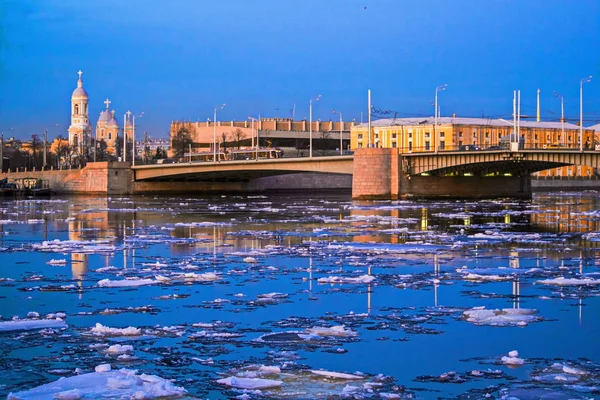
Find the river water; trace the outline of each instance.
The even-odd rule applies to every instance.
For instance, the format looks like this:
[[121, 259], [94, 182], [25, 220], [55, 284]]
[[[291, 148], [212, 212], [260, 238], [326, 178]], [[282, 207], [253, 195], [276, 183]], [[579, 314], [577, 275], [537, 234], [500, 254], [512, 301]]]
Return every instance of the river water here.
[[600, 193], [535, 194], [532, 201], [351, 201], [349, 194], [187, 197], [58, 197], [50, 199], [5, 199], [0, 202], [0, 397], [13, 393], [18, 398], [99, 398], [104, 395], [134, 399], [177, 394], [189, 398], [289, 399], [328, 398], [566, 398], [593, 398], [600, 394], [600, 249]]

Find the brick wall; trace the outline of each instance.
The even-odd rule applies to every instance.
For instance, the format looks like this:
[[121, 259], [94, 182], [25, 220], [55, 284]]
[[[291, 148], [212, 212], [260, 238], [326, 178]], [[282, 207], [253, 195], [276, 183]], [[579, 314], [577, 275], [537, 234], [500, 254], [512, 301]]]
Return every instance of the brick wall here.
[[[398, 167], [397, 169], [398, 158], [396, 149], [376, 148], [361, 148], [355, 150], [354, 157], [352, 191], [352, 197], [355, 199], [390, 199], [392, 196], [392, 175], [398, 177]], [[392, 168], [392, 161], [394, 161], [396, 168]], [[400, 190], [394, 186], [394, 192]]]

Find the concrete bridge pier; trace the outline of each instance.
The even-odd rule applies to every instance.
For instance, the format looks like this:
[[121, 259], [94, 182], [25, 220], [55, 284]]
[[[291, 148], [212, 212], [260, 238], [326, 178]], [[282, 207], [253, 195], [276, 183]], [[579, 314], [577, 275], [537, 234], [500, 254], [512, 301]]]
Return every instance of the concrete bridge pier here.
[[352, 192], [353, 199], [394, 199], [415, 197], [430, 198], [461, 198], [468, 199], [509, 197], [529, 199], [532, 195], [530, 174], [519, 176], [433, 176], [410, 175], [406, 158], [399, 155], [397, 149], [381, 148], [363, 148], [355, 150]]

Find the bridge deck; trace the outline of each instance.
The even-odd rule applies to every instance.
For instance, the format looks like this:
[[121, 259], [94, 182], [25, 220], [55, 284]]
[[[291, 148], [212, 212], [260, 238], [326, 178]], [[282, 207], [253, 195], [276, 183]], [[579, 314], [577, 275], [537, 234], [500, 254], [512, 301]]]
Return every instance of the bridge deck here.
[[353, 171], [353, 156], [332, 156], [328, 157], [264, 159], [254, 160], [244, 160], [213, 162], [201, 162], [166, 164], [140, 165], [132, 167], [136, 180], [204, 180], [208, 181], [217, 180], [242, 181], [259, 177], [304, 172], [344, 174], [351, 175]]

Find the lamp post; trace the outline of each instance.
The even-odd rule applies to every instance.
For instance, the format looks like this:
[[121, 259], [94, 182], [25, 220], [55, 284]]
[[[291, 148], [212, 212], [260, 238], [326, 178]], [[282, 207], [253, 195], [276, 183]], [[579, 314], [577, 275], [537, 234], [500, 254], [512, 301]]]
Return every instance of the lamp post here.
[[[133, 118], [132, 129], [132, 165], [135, 165], [136, 148], [135, 137], [135, 123], [136, 117], [134, 114]], [[143, 117], [144, 113], [145, 112], [143, 112], [139, 114], [138, 117], [139, 118]]]
[[[254, 123], [256, 120], [257, 124], [256, 135], [255, 156], [255, 160], [258, 160], [258, 150], [259, 148], [258, 135], [259, 128], [258, 124], [258, 120], [254, 118], [249, 116], [248, 118], [252, 121], [252, 134], [253, 136], [254, 134]], [[252, 140], [254, 140], [254, 136], [252, 138]], [[254, 145], [254, 141], [252, 144]]]
[[564, 97], [560, 94], [555, 91], [554, 92], [555, 97], [560, 98], [561, 104], [561, 133], [562, 143], [565, 144], [565, 140], [564, 123]]
[[435, 107], [434, 130], [435, 152], [436, 154], [438, 151], [438, 146], [437, 127], [439, 115], [438, 108], [438, 92], [446, 90], [448, 84], [444, 84], [437, 87], [436, 86], [435, 93]]
[[587, 76], [589, 77], [582, 78], [580, 81], [580, 133], [579, 137], [580, 145], [580, 151], [583, 151], [583, 85], [584, 83], [588, 83], [592, 80], [592, 76]]
[[319, 99], [323, 96], [319, 94], [315, 98], [311, 98], [309, 102], [309, 156], [311, 159], [313, 155], [312, 136], [312, 106], [313, 100], [316, 101], [321, 100]]
[[214, 110], [213, 131], [213, 162], [217, 161], [216, 140], [216, 134], [217, 114], [217, 109], [223, 109], [226, 105], [225, 103], [220, 106], [215, 107]]
[[331, 110], [333, 114], [339, 114], [340, 118], [340, 155], [343, 155], [343, 137], [342, 139], [343, 131], [343, 126], [342, 113], [337, 111], [334, 109]]
[[127, 152], [126, 145], [127, 122], [129, 120], [131, 113], [132, 112], [128, 110], [125, 114], [124, 116], [123, 135], [123, 148], [122, 150], [123, 162], [126, 162], [126, 156]]

